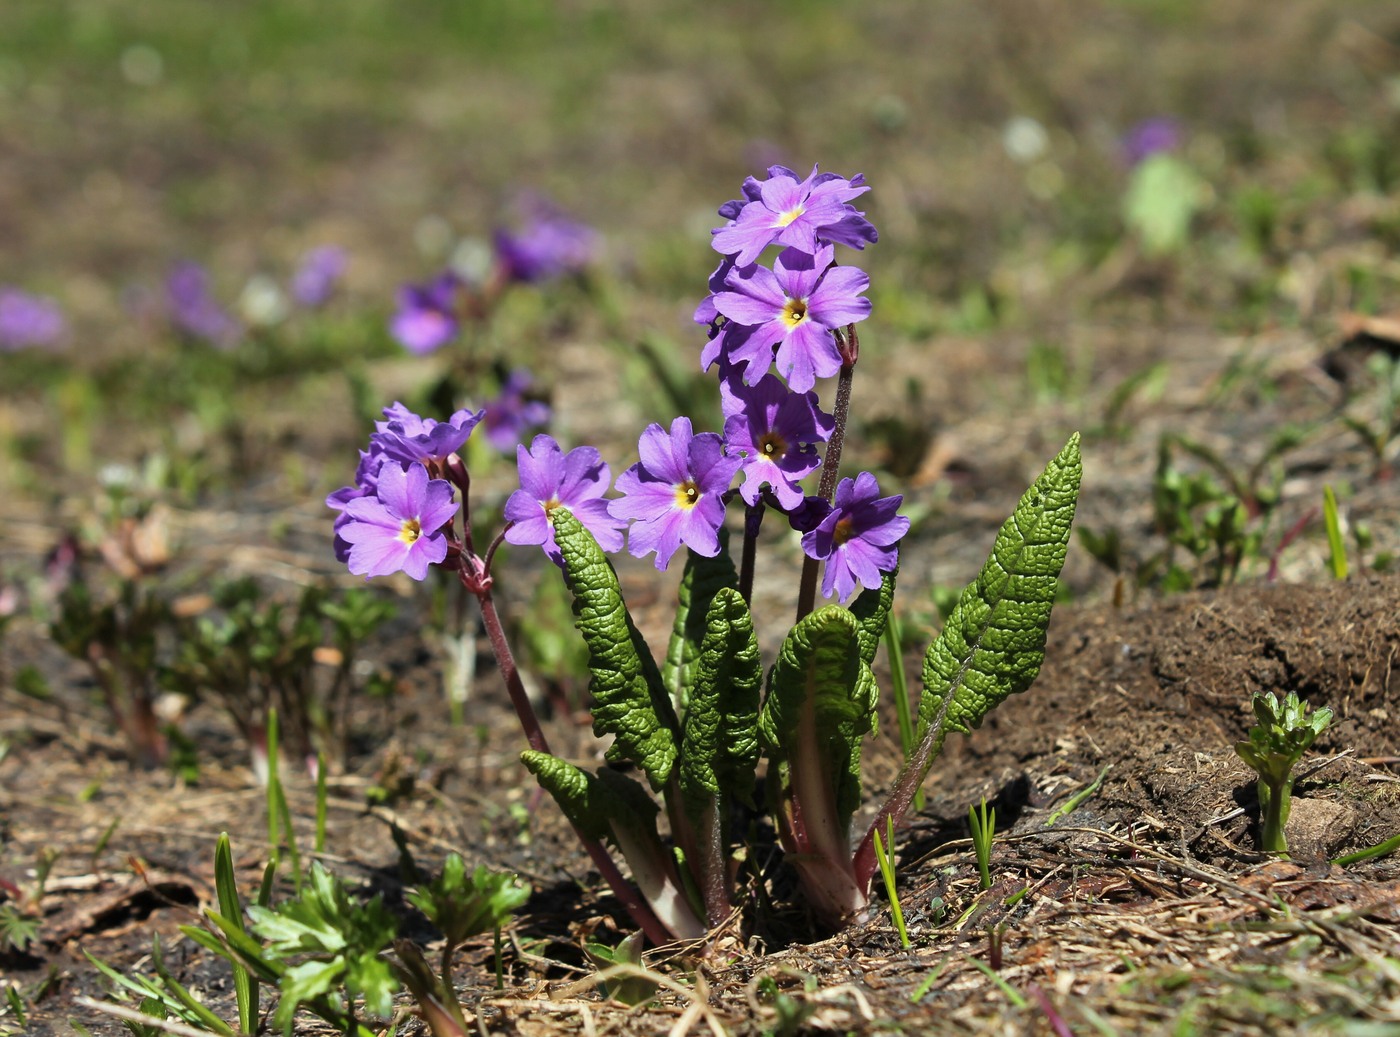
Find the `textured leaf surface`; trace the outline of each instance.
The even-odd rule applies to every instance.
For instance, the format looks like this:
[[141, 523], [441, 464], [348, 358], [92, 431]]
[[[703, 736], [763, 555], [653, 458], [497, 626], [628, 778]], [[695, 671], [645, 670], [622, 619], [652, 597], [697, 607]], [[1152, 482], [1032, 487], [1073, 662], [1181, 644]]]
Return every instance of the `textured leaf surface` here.
[[682, 794], [690, 801], [729, 792], [747, 799], [759, 753], [757, 724], [762, 667], [751, 612], [738, 591], [729, 587], [717, 588], [708, 607], [689, 706], [684, 725], [678, 774]]
[[1025, 494], [998, 534], [992, 551], [977, 578], [964, 589], [939, 638], [931, 645], [925, 657], [918, 727], [921, 741], [932, 732], [933, 748], [924, 767], [936, 756], [947, 731], [968, 732], [979, 725], [986, 714], [1008, 696], [1028, 688], [1039, 672], [1059, 574], [1064, 562], [1082, 474], [1078, 434], [1074, 435]]
[[737, 588], [737, 573], [727, 550], [727, 531], [720, 530], [721, 552], [714, 557], [706, 557], [689, 551], [678, 594], [678, 606], [665, 660], [662, 667], [662, 682], [677, 709], [684, 710], [688, 707], [690, 691], [701, 652], [701, 646], [707, 631], [707, 614], [716, 593], [723, 587]]
[[528, 750], [521, 754], [522, 762], [554, 799], [567, 818], [588, 838], [603, 839], [609, 834], [608, 821], [610, 797], [593, 776], [568, 762], [543, 752]]
[[897, 569], [883, 573], [881, 587], [864, 589], [852, 604], [850, 610], [856, 617], [859, 623], [858, 635], [862, 660], [868, 665], [872, 665], [887, 626], [894, 599]]
[[[812, 613], [795, 625], [786, 637], [770, 675], [768, 693], [761, 712], [759, 728], [765, 750], [775, 763], [789, 763], [794, 786], [809, 786], [797, 770], [818, 765], [830, 786], [841, 829], [859, 804], [861, 740], [872, 730], [877, 687], [869, 667], [861, 658], [858, 620], [849, 610], [833, 604]], [[810, 812], [816, 804], [804, 803], [804, 810]]]
[[627, 611], [613, 567], [591, 535], [565, 507], [553, 512], [554, 537], [563, 557], [566, 578], [574, 598], [575, 622], [588, 648], [594, 734], [615, 737], [608, 758], [631, 760], [643, 770], [654, 789], [660, 790], [669, 778], [676, 759], [678, 726], [671, 702], [663, 687], [660, 674], [648, 648]]

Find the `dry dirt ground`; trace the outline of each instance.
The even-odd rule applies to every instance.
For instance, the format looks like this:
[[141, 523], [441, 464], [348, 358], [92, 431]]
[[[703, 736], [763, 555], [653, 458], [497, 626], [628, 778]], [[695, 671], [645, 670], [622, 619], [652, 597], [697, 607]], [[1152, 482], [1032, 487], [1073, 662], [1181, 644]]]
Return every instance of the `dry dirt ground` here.
[[[492, 989], [490, 940], [470, 945], [457, 972], [464, 1002], [484, 1033], [664, 1033], [683, 1019], [699, 1033], [711, 1023], [739, 1034], [772, 1031], [800, 1003], [810, 1025], [852, 1030], [1049, 1032], [1057, 1020], [1079, 1033], [1100, 1022], [1118, 1032], [1143, 1032], [1188, 1018], [1201, 1030], [1252, 1032], [1266, 1022], [1324, 1010], [1357, 1019], [1400, 1020], [1392, 961], [1400, 904], [1400, 866], [1391, 858], [1341, 869], [1327, 858], [1379, 842], [1400, 830], [1400, 737], [1393, 665], [1400, 648], [1400, 578], [1375, 577], [1321, 586], [1278, 586], [1182, 595], [1146, 609], [1064, 608], [1057, 614], [1049, 656], [1037, 686], [1003, 706], [971, 739], [954, 741], [927, 784], [927, 804], [899, 836], [900, 890], [913, 947], [902, 951], [886, 910], [816, 943], [781, 871], [771, 877], [777, 908], [742, 926], [702, 963], [678, 954], [659, 966], [682, 985], [635, 1010], [597, 999], [577, 948], [584, 932], [607, 937], [621, 916], [550, 806], [520, 818], [528, 786], [511, 760], [509, 704], [486, 673], [472, 715], [491, 730], [484, 740], [446, 729], [434, 694], [405, 695], [391, 742], [331, 784], [328, 863], [406, 913], [408, 931], [430, 942], [432, 931], [403, 904], [404, 881], [391, 831], [397, 825], [418, 863], [430, 869], [449, 847], [525, 875], [535, 892], [508, 935], [506, 989]], [[34, 995], [28, 1033], [63, 1033], [74, 1019], [101, 1033], [120, 1029], [75, 999], [104, 992], [83, 951], [128, 969], [148, 968], [151, 936], [161, 935], [173, 970], [227, 1016], [233, 1014], [228, 970], [178, 935], [212, 899], [212, 846], [219, 831], [231, 832], [240, 882], [251, 889], [266, 862], [262, 798], [230, 742], [194, 788], [171, 788], [169, 776], [130, 770], [109, 740], [65, 698], [42, 708], [6, 693], [4, 731], [15, 747], [0, 766], [7, 859], [32, 860], [48, 848], [61, 853], [42, 903], [42, 935], [29, 951], [5, 956], [5, 975]], [[1295, 691], [1339, 714], [1304, 766], [1289, 829], [1295, 859], [1283, 862], [1255, 852], [1257, 806], [1251, 774], [1230, 750], [1248, 727], [1247, 694], [1256, 690]], [[983, 795], [998, 811], [992, 889], [979, 891], [962, 811]], [[411, 787], [388, 806], [366, 807], [365, 786], [397, 769]], [[555, 716], [549, 733], [564, 753], [587, 751], [577, 718]], [[885, 736], [868, 755], [873, 792], [894, 773], [894, 747]], [[311, 789], [291, 786], [298, 826], [309, 841]], [[1101, 788], [1051, 827], [1052, 812], [1103, 774]], [[422, 672], [408, 643], [394, 662], [408, 674]], [[103, 850], [93, 850], [114, 818], [121, 823]], [[794, 1001], [777, 1004], [765, 976]], [[1010, 988], [987, 982], [986, 965]]]

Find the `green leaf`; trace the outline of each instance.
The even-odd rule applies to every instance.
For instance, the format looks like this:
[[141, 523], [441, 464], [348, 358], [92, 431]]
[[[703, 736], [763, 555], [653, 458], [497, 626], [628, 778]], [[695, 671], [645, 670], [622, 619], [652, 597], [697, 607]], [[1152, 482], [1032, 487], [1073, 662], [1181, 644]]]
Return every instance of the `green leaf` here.
[[337, 957], [328, 961], [309, 960], [288, 969], [280, 984], [281, 999], [278, 1003], [273, 1022], [283, 1029], [284, 1033], [290, 1034], [296, 1011], [304, 1003], [334, 992], [338, 987], [346, 968], [345, 959]]
[[521, 884], [515, 875], [504, 872], [493, 872], [484, 865], [479, 865], [468, 879], [463, 858], [452, 852], [446, 859], [442, 873], [437, 879], [408, 894], [407, 899], [441, 930], [453, 947], [476, 935], [502, 926], [516, 909], [527, 901], [531, 893], [530, 887]]
[[566, 761], [547, 753], [528, 749], [520, 755], [522, 762], [554, 799], [567, 818], [588, 838], [601, 840], [610, 836], [610, 814], [617, 806], [595, 777]]
[[711, 602], [720, 588], [737, 588], [737, 573], [727, 550], [727, 531], [721, 529], [721, 553], [711, 558], [689, 551], [678, 594], [678, 606], [665, 660], [662, 666], [662, 681], [677, 710], [688, 709], [690, 692], [701, 651], [701, 645], [708, 628], [707, 617]]
[[1157, 154], [1146, 159], [1134, 169], [1124, 202], [1124, 219], [1130, 230], [1140, 237], [1145, 254], [1155, 256], [1177, 251], [1187, 243], [1192, 219], [1200, 207], [1206, 188], [1198, 175], [1180, 159], [1167, 154]]
[[[237, 889], [229, 836], [224, 831], [216, 843], [215, 862], [216, 891], [221, 915], [242, 930], [242, 910]], [[249, 971], [239, 963], [232, 962], [240, 1029], [245, 1033], [253, 1033], [256, 1028], [259, 1003], [258, 984]]]
[[1059, 575], [1064, 562], [1083, 470], [1077, 432], [1024, 495], [999, 533], [991, 553], [979, 574], [963, 591], [942, 632], [926, 653], [919, 716], [919, 741], [932, 740], [922, 774], [937, 755], [948, 730], [968, 733], [980, 724], [985, 715], [1008, 696], [1028, 688], [1039, 672]]
[[852, 604], [850, 610], [860, 623], [858, 634], [862, 660], [868, 665], [873, 665], [874, 658], [885, 632], [893, 604], [898, 569], [883, 573], [880, 588], [868, 588], [862, 591]]
[[684, 725], [678, 769], [679, 785], [688, 805], [727, 793], [748, 800], [759, 753], [757, 727], [762, 665], [750, 610], [738, 591], [730, 587], [720, 587], [713, 593], [705, 618], [705, 628], [696, 663], [693, 690]]
[[594, 733], [600, 737], [611, 734], [615, 740], [608, 752], [609, 760], [629, 759], [643, 770], [655, 791], [667, 783], [676, 759], [679, 725], [652, 655], [627, 610], [614, 569], [590, 533], [565, 507], [552, 512], [555, 539], [564, 561], [565, 577], [574, 596], [575, 623], [588, 646]]
[[806, 616], [789, 631], [770, 674], [768, 692], [760, 714], [759, 729], [766, 752], [775, 763], [789, 763], [794, 787], [809, 793], [801, 802], [805, 819], [822, 806], [809, 800], [817, 788], [824, 787], [838, 815], [832, 820], [841, 839], [860, 800], [860, 760], [862, 739], [872, 731], [877, 688], [869, 666], [861, 659], [860, 624], [855, 615], [839, 605], [828, 605]]

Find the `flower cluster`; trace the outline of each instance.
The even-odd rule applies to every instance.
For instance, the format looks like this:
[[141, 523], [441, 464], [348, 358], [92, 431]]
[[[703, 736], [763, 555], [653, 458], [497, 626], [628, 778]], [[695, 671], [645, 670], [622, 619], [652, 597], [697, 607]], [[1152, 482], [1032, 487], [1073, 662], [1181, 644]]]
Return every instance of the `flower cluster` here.
[[425, 579], [429, 565], [443, 562], [448, 555], [449, 537], [443, 531], [459, 509], [452, 486], [444, 477], [449, 471], [449, 462], [463, 446], [483, 414], [461, 409], [444, 422], [423, 418], [396, 402], [386, 409], [361, 456], [354, 483], [331, 493], [326, 499], [327, 506], [339, 512], [335, 524], [335, 554], [355, 575], [380, 576], [402, 571], [419, 580]]
[[[712, 329], [701, 356], [702, 370], [718, 366], [724, 419], [723, 434], [695, 430], [689, 417], [647, 427], [639, 441], [639, 460], [617, 478], [618, 499], [607, 500], [611, 472], [594, 447], [580, 447], [565, 454], [555, 439], [540, 435], [527, 450], [522, 437], [548, 419], [548, 407], [528, 399], [529, 374], [513, 371], [498, 399], [479, 412], [462, 411], [440, 426], [391, 406], [362, 459], [356, 484], [331, 495], [327, 503], [339, 511], [337, 548], [354, 572], [376, 575], [401, 569], [415, 576], [448, 554], [436, 531], [451, 518], [432, 480], [479, 420], [498, 449], [516, 448], [521, 487], [507, 501], [505, 541], [538, 546], [561, 565], [551, 526], [553, 510], [566, 505], [609, 552], [622, 548], [624, 529], [632, 555], [655, 555], [656, 568], [665, 569], [682, 545], [703, 556], [718, 555], [727, 505], [736, 494], [748, 508], [754, 536], [764, 507], [777, 508], [800, 533], [807, 557], [826, 563], [822, 592], [846, 602], [859, 586], [875, 586], [897, 563], [897, 545], [910, 523], [896, 514], [900, 496], [881, 497], [873, 474], [836, 482], [834, 463], [823, 479], [823, 495], [807, 495], [801, 481], [824, 465], [820, 449], [839, 435], [845, 419], [821, 410], [815, 388], [818, 379], [850, 371], [856, 360], [853, 326], [869, 315], [868, 278], [859, 268], [836, 264], [835, 245], [861, 249], [877, 240], [876, 229], [850, 202], [869, 190], [860, 176], [849, 179], [815, 169], [804, 179], [786, 167], [773, 166], [765, 180], [747, 179], [741, 197], [718, 210], [728, 223], [713, 230], [712, 246], [723, 255], [695, 318]], [[521, 237], [497, 236], [499, 260], [516, 279], [527, 280], [575, 267], [590, 253], [591, 232], [554, 214], [541, 218]], [[405, 287], [393, 328], [396, 338], [414, 352], [430, 352], [456, 336], [462, 280], [449, 272], [427, 285]], [[385, 462], [393, 462], [392, 485], [385, 487]], [[769, 267], [762, 260], [771, 245], [779, 250]]]

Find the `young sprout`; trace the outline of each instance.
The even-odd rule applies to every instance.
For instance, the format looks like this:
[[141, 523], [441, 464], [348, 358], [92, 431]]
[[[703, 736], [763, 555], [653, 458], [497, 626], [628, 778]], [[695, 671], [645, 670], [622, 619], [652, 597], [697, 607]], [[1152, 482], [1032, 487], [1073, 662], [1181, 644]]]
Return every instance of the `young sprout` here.
[[879, 867], [890, 903], [892, 919], [899, 935], [901, 948], [907, 950], [911, 946], [897, 890], [893, 857], [894, 831], [894, 822], [892, 817], [886, 816], [886, 838], [882, 841], [878, 829], [874, 834], [875, 850]]
[[989, 867], [991, 847], [996, 821], [996, 814], [994, 808], [989, 808], [984, 796], [979, 807], [969, 806], [969, 825], [974, 846], [980, 877], [980, 889], [985, 890], [990, 888], [992, 884]]
[[1299, 700], [1297, 693], [1289, 692], [1281, 704], [1273, 693], [1253, 695], [1252, 706], [1259, 723], [1250, 729], [1248, 740], [1235, 744], [1236, 753], [1259, 775], [1257, 788], [1262, 814], [1262, 850], [1287, 856], [1288, 847], [1284, 830], [1289, 815], [1294, 766], [1332, 720], [1333, 712], [1325, 707], [1309, 714], [1308, 704]]

